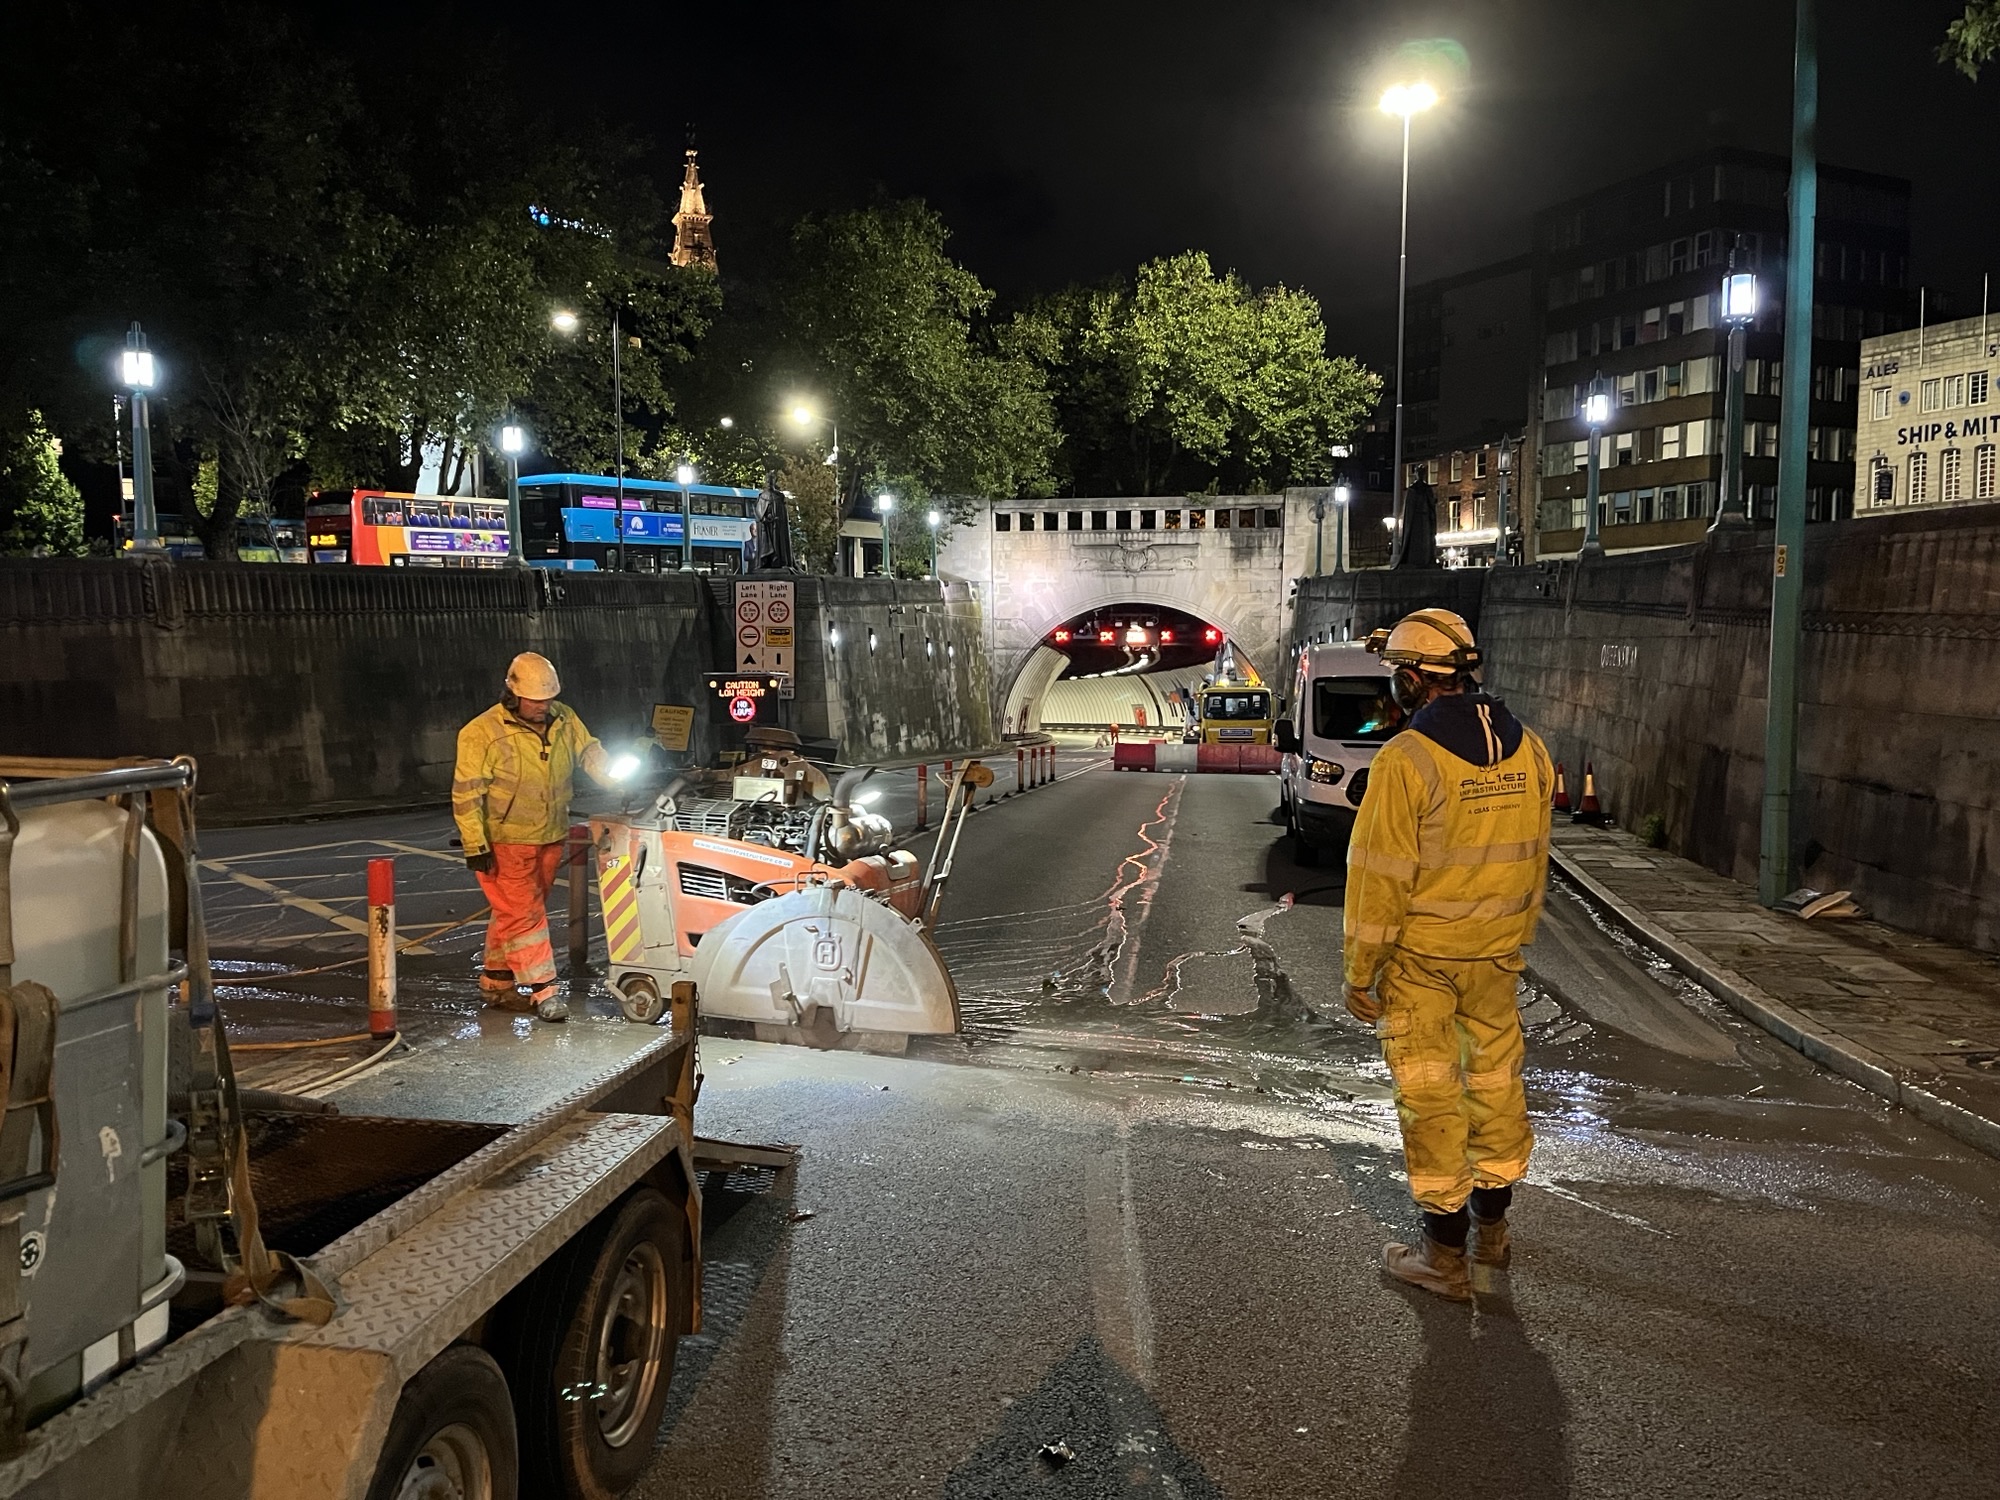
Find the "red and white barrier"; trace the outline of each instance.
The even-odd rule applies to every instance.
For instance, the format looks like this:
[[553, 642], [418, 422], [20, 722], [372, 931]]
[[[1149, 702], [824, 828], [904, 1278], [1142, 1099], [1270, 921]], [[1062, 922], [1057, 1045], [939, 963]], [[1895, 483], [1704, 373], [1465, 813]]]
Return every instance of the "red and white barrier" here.
[[1113, 770], [1118, 771], [1154, 770], [1158, 745], [1152, 741], [1129, 741], [1120, 739], [1113, 747]]
[[368, 983], [369, 1029], [372, 1037], [385, 1040], [397, 1033], [396, 931], [393, 858], [370, 858], [367, 864], [368, 936]]

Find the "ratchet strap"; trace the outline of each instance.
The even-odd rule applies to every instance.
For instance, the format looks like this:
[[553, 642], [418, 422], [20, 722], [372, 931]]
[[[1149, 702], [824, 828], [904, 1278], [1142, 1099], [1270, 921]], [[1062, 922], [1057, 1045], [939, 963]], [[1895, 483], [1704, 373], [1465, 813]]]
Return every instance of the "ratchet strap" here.
[[[27, 1312], [22, 1293], [22, 1226], [27, 1195], [55, 1183], [60, 1141], [51, 1086], [59, 1009], [55, 994], [39, 983], [25, 982], [0, 990], [0, 1100], [4, 1100], [4, 1113], [0, 1113], [0, 1452], [16, 1452], [22, 1444], [26, 1418]], [[39, 1166], [30, 1173], [30, 1151], [39, 1130], [41, 1145]]]

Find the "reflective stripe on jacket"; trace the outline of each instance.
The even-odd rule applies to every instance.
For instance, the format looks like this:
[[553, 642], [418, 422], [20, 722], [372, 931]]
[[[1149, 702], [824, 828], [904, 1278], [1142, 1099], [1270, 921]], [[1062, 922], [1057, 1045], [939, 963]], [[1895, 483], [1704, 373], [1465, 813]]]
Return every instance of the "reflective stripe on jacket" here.
[[574, 772], [580, 767], [600, 783], [609, 758], [575, 712], [559, 702], [551, 704], [549, 722], [537, 729], [499, 703], [465, 725], [458, 734], [453, 786], [453, 814], [466, 856], [481, 854], [496, 844], [547, 844], [563, 839], [567, 830]]
[[1405, 730], [1383, 746], [1373, 761], [1350, 843], [1344, 911], [1345, 979], [1351, 987], [1368, 988], [1395, 949], [1443, 959], [1496, 958], [1514, 954], [1531, 941], [1540, 912], [1546, 880], [1553, 771], [1545, 745], [1527, 730], [1514, 754], [1491, 765], [1474, 765], [1415, 731]]

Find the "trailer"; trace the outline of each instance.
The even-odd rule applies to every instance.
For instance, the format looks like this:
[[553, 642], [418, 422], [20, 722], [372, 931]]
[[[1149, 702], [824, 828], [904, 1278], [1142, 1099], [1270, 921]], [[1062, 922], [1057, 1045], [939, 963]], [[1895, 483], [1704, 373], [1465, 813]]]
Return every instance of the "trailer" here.
[[398, 1072], [410, 1105], [393, 1118], [340, 1114], [312, 1101], [247, 1101], [237, 1089], [209, 972], [196, 853], [193, 762], [0, 762], [0, 1496], [398, 1500], [607, 1500], [626, 1491], [650, 1461], [680, 1338], [701, 1326], [701, 1207], [694, 1131], [696, 1003], [693, 983], [672, 983], [662, 1026], [629, 1028], [600, 1074], [507, 1124], [453, 1118], [446, 1070], [412, 1059]]

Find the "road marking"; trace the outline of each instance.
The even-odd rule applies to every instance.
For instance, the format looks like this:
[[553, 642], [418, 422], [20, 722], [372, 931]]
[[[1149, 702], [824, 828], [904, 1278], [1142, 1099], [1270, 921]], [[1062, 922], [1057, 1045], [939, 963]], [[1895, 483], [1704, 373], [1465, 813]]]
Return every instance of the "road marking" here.
[[428, 849], [388, 839], [375, 839], [366, 841], [398, 852], [440, 861], [463, 868], [463, 855], [448, 852]]
[[[270, 882], [230, 868], [218, 861], [202, 860], [202, 867], [215, 872], [238, 884], [266, 895], [280, 905], [319, 917], [340, 931], [365, 937], [369, 932], [366, 922], [343, 914], [325, 903], [291, 893]], [[419, 945], [401, 949], [403, 953], [418, 956], [435, 956], [432, 950]]]

